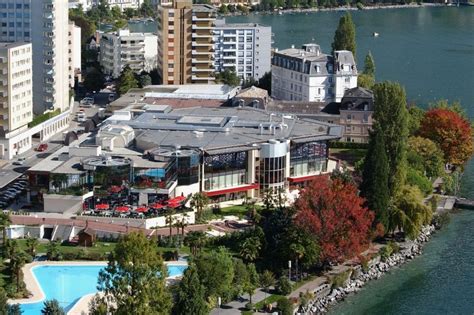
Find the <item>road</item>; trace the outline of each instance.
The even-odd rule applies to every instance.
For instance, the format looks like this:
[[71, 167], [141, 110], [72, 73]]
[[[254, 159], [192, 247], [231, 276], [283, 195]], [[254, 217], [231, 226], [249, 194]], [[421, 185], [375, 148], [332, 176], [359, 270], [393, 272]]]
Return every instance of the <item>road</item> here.
[[[48, 149], [40, 153], [34, 150], [40, 143], [37, 139], [33, 138], [32, 144], [33, 144], [31, 149], [19, 155], [15, 158], [9, 161], [3, 160], [0, 167], [0, 188], [3, 188], [20, 176], [26, 172], [29, 168], [38, 163], [43, 159], [60, 148], [63, 144], [62, 133], [58, 133], [43, 143], [48, 143]], [[78, 102], [75, 102], [71, 117], [71, 122], [68, 131], [77, 130], [82, 128], [75, 118], [77, 112], [80, 108]], [[84, 110], [88, 119], [97, 113], [99, 107], [95, 105], [91, 108], [85, 108]], [[17, 158], [26, 158], [22, 165], [14, 165], [13, 163], [19, 159]], [[109, 93], [98, 93], [102, 95], [99, 99], [102, 104]]]

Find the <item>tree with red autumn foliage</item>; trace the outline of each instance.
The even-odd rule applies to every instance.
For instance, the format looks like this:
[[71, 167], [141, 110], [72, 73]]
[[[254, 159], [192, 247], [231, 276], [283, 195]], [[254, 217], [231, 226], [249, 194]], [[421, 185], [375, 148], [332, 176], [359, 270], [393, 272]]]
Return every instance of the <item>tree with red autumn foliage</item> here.
[[468, 120], [450, 109], [437, 108], [427, 111], [421, 123], [419, 132], [421, 136], [429, 139], [437, 143], [443, 152], [444, 156], [446, 162], [456, 165], [461, 165], [471, 158], [474, 148], [473, 143], [471, 126]]
[[321, 260], [327, 262], [339, 262], [345, 259], [358, 255], [361, 251], [369, 242], [371, 234], [371, 228], [374, 217], [374, 213], [363, 206], [365, 200], [358, 196], [357, 188], [352, 183], [345, 183], [338, 179], [331, 180], [328, 176], [319, 176], [308, 185], [301, 194], [295, 205], [297, 212], [295, 220], [296, 224], [316, 237], [321, 249]]

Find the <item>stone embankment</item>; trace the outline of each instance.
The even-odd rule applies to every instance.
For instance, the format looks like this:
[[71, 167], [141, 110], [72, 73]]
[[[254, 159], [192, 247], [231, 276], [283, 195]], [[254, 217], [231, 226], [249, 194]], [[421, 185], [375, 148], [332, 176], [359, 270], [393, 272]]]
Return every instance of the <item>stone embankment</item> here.
[[424, 228], [416, 240], [402, 243], [400, 243], [400, 251], [393, 254], [384, 261], [381, 261], [379, 256], [371, 261], [368, 268], [365, 272], [361, 270], [355, 270], [343, 286], [330, 290], [326, 296], [318, 296], [305, 307], [301, 307], [298, 314], [321, 314], [326, 313], [329, 307], [344, 299], [348, 295], [359, 291], [369, 280], [378, 279], [385, 273], [389, 271], [393, 268], [402, 264], [414, 258], [422, 253], [423, 243], [428, 241], [435, 230], [435, 226], [431, 225]]

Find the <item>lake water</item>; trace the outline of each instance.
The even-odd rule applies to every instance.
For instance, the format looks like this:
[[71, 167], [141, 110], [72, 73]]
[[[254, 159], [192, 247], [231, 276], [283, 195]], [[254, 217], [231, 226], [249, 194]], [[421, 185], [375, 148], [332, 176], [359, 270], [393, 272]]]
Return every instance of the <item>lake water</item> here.
[[[409, 100], [423, 106], [438, 99], [460, 100], [470, 117], [474, 118], [474, 7], [438, 7], [429, 8], [357, 11], [352, 13], [357, 33], [357, 59], [362, 70], [364, 56], [370, 49], [375, 59], [377, 80], [396, 80], [405, 86]], [[474, 218], [474, 211], [465, 211], [453, 216], [449, 226], [437, 234], [425, 248], [423, 255], [402, 267], [391, 272], [378, 281], [372, 281], [359, 293], [347, 299], [332, 310], [330, 314], [431, 314], [474, 314]], [[278, 15], [255, 15], [227, 18], [233, 22], [256, 22], [272, 26], [274, 35], [275, 47], [281, 49], [314, 41], [322, 46], [323, 51], [329, 52], [334, 32], [342, 12], [321, 12], [317, 13]], [[474, 160], [468, 163], [462, 182], [462, 195], [474, 199]], [[376, 38], [372, 36], [373, 31], [381, 35]]]

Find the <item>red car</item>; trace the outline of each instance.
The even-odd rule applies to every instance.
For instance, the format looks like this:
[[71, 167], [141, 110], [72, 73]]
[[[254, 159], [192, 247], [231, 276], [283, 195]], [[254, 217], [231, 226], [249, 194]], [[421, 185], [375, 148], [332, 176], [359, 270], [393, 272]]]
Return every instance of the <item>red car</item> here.
[[36, 151], [42, 152], [47, 150], [48, 149], [48, 145], [45, 143], [41, 144], [36, 148]]

